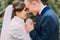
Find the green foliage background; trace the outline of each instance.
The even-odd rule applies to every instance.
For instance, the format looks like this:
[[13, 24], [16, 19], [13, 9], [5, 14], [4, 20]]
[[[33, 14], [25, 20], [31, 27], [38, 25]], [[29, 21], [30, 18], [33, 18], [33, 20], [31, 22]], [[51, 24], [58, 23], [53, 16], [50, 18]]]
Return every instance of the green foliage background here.
[[[60, 18], [60, 0], [43, 0], [41, 1], [45, 4], [51, 5], [49, 6], [55, 11], [59, 18]], [[4, 14], [3, 13], [5, 9], [8, 5], [12, 3], [12, 1], [15, 1], [13, 0], [0, 0], [0, 18], [2, 18]], [[19, 0], [22, 1], [24, 0]], [[29, 16], [31, 16], [30, 14]]]
[[[60, 0], [42, 0], [43, 3], [49, 5], [50, 5], [51, 8], [55, 11], [59, 18], [60, 18]], [[3, 19], [4, 11], [7, 6], [13, 2], [11, 1], [15, 1], [13, 0], [0, 0], [0, 28], [1, 30]], [[36, 19], [32, 17], [34, 21]], [[31, 16], [33, 15], [29, 15], [29, 17]], [[22, 1], [24, 0], [19, 0]]]
[[[57, 14], [60, 19], [60, 0], [43, 0], [41, 1], [45, 4], [51, 5], [50, 6]], [[13, 0], [0, 0], [0, 28], [1, 26], [2, 20], [4, 13], [5, 8], [13, 2], [11, 1], [15, 1]], [[22, 1], [24, 0], [19, 0]], [[29, 16], [31, 16], [30, 14]], [[35, 21], [35, 18], [34, 19]]]
[[[60, 0], [42, 0], [43, 3], [46, 4], [50, 5], [50, 6], [57, 14], [60, 19]], [[0, 11], [3, 11], [8, 5], [12, 3], [13, 0], [0, 0]], [[20, 0], [20, 1], [23, 1], [23, 0]], [[1, 15], [1, 14], [0, 15]], [[1, 16], [0, 16], [1, 17]]]

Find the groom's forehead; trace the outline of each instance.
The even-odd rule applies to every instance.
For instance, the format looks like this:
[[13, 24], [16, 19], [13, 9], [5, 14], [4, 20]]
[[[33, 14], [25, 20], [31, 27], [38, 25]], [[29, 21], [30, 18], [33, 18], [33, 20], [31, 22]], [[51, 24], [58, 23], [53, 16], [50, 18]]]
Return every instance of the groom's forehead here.
[[30, 3], [26, 0], [23, 2], [28, 5]]
[[24, 0], [24, 1], [29, 3], [33, 1], [34, 0]]
[[30, 4], [35, 1], [35, 2], [39, 2], [38, 3], [42, 0], [23, 0], [26, 2], [30, 3]]
[[24, 0], [25, 5], [27, 2], [27, 0]]

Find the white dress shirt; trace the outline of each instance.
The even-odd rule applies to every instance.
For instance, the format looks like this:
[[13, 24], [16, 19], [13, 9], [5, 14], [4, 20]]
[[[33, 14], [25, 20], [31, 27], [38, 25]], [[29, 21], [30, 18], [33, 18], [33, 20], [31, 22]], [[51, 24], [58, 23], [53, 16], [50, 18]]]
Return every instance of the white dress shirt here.
[[43, 10], [47, 5], [45, 5], [39, 12], [40, 15]]

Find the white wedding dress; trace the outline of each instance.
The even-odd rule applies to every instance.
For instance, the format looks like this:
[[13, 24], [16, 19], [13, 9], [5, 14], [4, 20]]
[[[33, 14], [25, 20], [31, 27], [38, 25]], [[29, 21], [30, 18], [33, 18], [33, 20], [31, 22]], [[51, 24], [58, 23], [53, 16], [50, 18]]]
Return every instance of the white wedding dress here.
[[10, 38], [8, 39], [13, 40], [31, 40], [30, 35], [29, 37], [29, 33], [27, 33], [27, 31], [25, 29], [25, 25], [24, 20], [16, 16], [11, 20], [11, 21], [9, 25], [10, 25], [9, 30], [9, 36]]
[[7, 30], [6, 33], [5, 37], [6, 36], [4, 39], [5, 40], [31, 40], [30, 35], [29, 37], [29, 33], [27, 33], [27, 31], [25, 29], [25, 25], [24, 20], [16, 16], [10, 21], [11, 22], [7, 25], [9, 25], [6, 30]]
[[6, 9], [5, 11], [3, 23], [1, 33], [1, 39], [0, 40], [31, 40], [30, 35], [29, 37], [29, 33], [26, 32], [25, 27], [24, 20], [16, 16], [12, 19], [11, 20], [12, 15], [12, 11], [13, 9], [12, 5], [9, 5]]

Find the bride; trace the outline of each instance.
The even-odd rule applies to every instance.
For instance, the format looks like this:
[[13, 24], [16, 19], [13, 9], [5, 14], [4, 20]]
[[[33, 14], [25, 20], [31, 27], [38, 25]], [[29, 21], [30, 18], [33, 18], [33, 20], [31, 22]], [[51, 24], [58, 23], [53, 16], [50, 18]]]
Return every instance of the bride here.
[[[24, 3], [22, 3], [18, 1], [15, 1], [11, 4], [13, 5], [8, 6], [5, 12], [4, 21], [3, 20], [3, 25], [1, 33], [1, 40], [31, 40], [30, 36], [28, 35], [30, 34], [26, 32], [25, 27], [24, 19], [28, 18], [27, 17], [28, 9], [26, 9]], [[13, 11], [13, 12], [12, 13], [12, 11]]]

